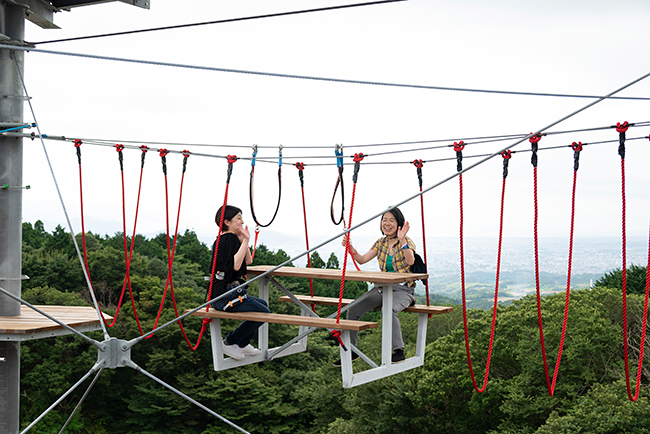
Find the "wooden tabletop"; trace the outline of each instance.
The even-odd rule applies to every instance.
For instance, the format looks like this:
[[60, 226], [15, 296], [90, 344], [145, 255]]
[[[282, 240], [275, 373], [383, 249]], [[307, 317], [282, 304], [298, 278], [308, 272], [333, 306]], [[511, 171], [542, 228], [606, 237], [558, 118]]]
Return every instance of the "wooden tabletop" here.
[[[0, 317], [0, 334], [28, 334], [55, 330], [64, 328], [55, 322], [45, 317], [28, 307], [23, 305], [21, 308], [21, 315], [17, 316], [12, 316]], [[99, 321], [95, 307], [67, 306], [35, 306], [49, 315], [74, 328], [89, 326], [99, 326]], [[112, 316], [104, 315], [107, 320], [112, 320]]]
[[[384, 284], [393, 284], [428, 278], [428, 274], [402, 273], [394, 273], [374, 271], [368, 271], [346, 270], [346, 281], [363, 281]], [[340, 280], [342, 275], [342, 270], [336, 269], [306, 268], [302, 267], [282, 267], [277, 270], [270, 273], [272, 276], [291, 277], [313, 278], [335, 280]], [[259, 275], [275, 267], [273, 266], [265, 265], [247, 267], [248, 274], [253, 275]]]

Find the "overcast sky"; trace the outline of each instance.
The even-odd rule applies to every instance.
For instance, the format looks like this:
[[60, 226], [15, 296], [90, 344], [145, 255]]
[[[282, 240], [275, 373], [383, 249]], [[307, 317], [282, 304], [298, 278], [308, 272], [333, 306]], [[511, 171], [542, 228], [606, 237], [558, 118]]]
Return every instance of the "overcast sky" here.
[[[282, 200], [276, 221], [259, 236], [271, 231], [300, 238], [304, 230], [296, 161], [303, 161], [311, 245], [342, 231], [330, 221], [329, 208], [337, 173], [333, 146], [343, 143], [346, 157], [360, 151], [371, 154], [361, 163], [353, 219], [356, 224], [419, 191], [413, 164], [376, 164], [455, 157], [451, 147], [380, 156], [375, 153], [450, 144], [456, 139], [536, 131], [592, 101], [585, 99], [500, 95], [348, 84], [133, 64], [29, 52], [25, 64], [26, 84], [43, 134], [96, 139], [213, 144], [226, 147], [165, 146], [170, 149], [250, 158], [253, 144], [274, 148], [258, 150], [258, 159], [277, 158], [277, 146], [283, 145]], [[648, 53], [650, 1], [471, 1], [411, 0], [406, 2], [81, 41], [37, 45], [44, 49], [245, 70], [381, 82], [518, 91], [603, 95], [650, 72]], [[78, 8], [54, 15], [61, 30], [43, 30], [28, 22], [25, 37], [30, 42], [102, 33], [281, 12], [343, 4], [331, 1], [257, 1], [153, 0], [149, 11], [118, 2]], [[620, 160], [615, 143], [586, 147], [581, 156], [577, 190], [576, 237], [616, 236], [620, 235]], [[122, 230], [119, 168], [114, 148], [82, 145], [87, 231], [110, 233]], [[213, 215], [224, 198], [226, 159], [190, 156], [186, 175], [179, 230], [194, 229], [206, 242], [217, 234]], [[574, 152], [565, 148], [539, 153], [540, 236], [568, 236]], [[464, 175], [465, 235], [497, 237], [502, 161], [499, 156]], [[39, 142], [25, 141], [24, 179], [33, 188], [24, 192], [23, 221], [44, 220], [48, 230], [66, 222]], [[628, 234], [647, 237], [650, 212], [649, 140], [627, 142]], [[505, 237], [532, 237], [532, 169], [529, 153], [518, 153], [511, 160], [506, 195]], [[650, 120], [650, 101], [605, 101], [550, 130], [568, 130]], [[428, 243], [458, 234], [458, 179], [454, 179], [424, 196]], [[164, 185], [159, 157], [151, 151], [147, 157], [138, 232], [153, 235], [165, 229]], [[76, 232], [80, 231], [78, 167], [73, 144], [45, 141]], [[277, 199], [277, 164], [257, 162], [255, 174], [255, 209], [262, 224], [269, 221]], [[249, 201], [250, 160], [241, 160], [235, 163], [228, 201], [243, 208], [245, 220], [253, 230]], [[127, 233], [132, 231], [141, 152], [124, 150], [127, 197]], [[539, 147], [619, 139], [615, 130], [544, 137]], [[168, 156], [170, 210], [172, 231], [176, 215], [182, 156]], [[456, 161], [428, 162], [423, 168], [425, 189], [456, 172]], [[468, 156], [495, 152], [514, 141], [469, 145], [464, 151], [466, 167], [476, 161]], [[413, 227], [410, 235], [420, 244], [420, 205], [418, 199], [401, 207]], [[367, 240], [380, 236], [377, 220], [356, 231], [352, 238]], [[619, 95], [650, 97], [650, 78]], [[365, 148], [359, 145], [434, 140], [450, 142]], [[352, 166], [345, 166], [346, 219], [350, 208]], [[649, 136], [650, 127], [629, 129], [627, 138]], [[26, 105], [25, 121], [33, 121]], [[531, 149], [527, 142], [514, 149]]]

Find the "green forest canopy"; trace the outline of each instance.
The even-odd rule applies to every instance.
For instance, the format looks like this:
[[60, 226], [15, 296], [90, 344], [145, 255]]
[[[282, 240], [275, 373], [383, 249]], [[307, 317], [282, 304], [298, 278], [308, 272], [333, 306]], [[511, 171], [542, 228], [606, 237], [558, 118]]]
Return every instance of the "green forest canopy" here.
[[[138, 365], [253, 433], [495, 433], [650, 433], [649, 370], [644, 366], [640, 400], [631, 403], [626, 397], [622, 349], [622, 314], [620, 290], [615, 289], [616, 271], [603, 276], [593, 290], [572, 291], [567, 335], [555, 396], [548, 397], [540, 352], [535, 298], [529, 296], [499, 308], [488, 389], [480, 395], [473, 390], [466, 360], [461, 308], [430, 320], [425, 367], [354, 388], [342, 390], [339, 370], [330, 365], [340, 355], [323, 330], [310, 335], [308, 352], [221, 372], [213, 371], [209, 342], [203, 342], [196, 352], [189, 349], [177, 327], [166, 328], [132, 350], [132, 358]], [[131, 369], [105, 370], [67, 431], [95, 433], [230, 433], [234, 430]], [[23, 286], [23, 297], [34, 304], [88, 305], [88, 293], [69, 233], [59, 226], [51, 234], [45, 231], [41, 222], [23, 224], [23, 272], [31, 277]], [[21, 418], [24, 427], [86, 373], [96, 359], [96, 350], [73, 335], [27, 342], [21, 345]], [[135, 302], [144, 331], [151, 330], [167, 276], [167, 239], [162, 233], [150, 239], [136, 234], [131, 272]], [[114, 313], [124, 281], [124, 241], [121, 233], [111, 237], [88, 233], [86, 239], [91, 278], [104, 311]], [[179, 310], [194, 307], [205, 300], [205, 277], [209, 270], [210, 249], [190, 230], [179, 236], [174, 266], [174, 284]], [[491, 311], [468, 310], [468, 322], [475, 373], [481, 384], [490, 331]], [[564, 305], [563, 293], [542, 298], [548, 361], [551, 372], [555, 365]], [[642, 292], [629, 288], [628, 311], [631, 371], [636, 372], [643, 308]], [[38, 433], [58, 432], [86, 388], [86, 384], [73, 393], [31, 431]], [[126, 340], [139, 335], [128, 299], [111, 334]], [[400, 313], [407, 357], [413, 354], [418, 316]], [[380, 330], [363, 331], [359, 347], [373, 359], [379, 359]], [[255, 264], [278, 264], [288, 259], [286, 253], [259, 246], [255, 256]], [[297, 332], [290, 326], [273, 324], [270, 328], [271, 346], [284, 343]], [[270, 304], [273, 312], [297, 313], [297, 307], [277, 301], [279, 293], [271, 286]], [[339, 296], [336, 282], [314, 281], [317, 295]], [[283, 284], [296, 293], [308, 293], [308, 282], [280, 278]], [[315, 251], [311, 266], [338, 268], [338, 260], [332, 253], [326, 263]], [[195, 342], [200, 324], [198, 317], [183, 322]], [[367, 289], [363, 283], [346, 287], [346, 297], [354, 298]], [[162, 321], [174, 318], [168, 303]], [[380, 320], [378, 312], [371, 312], [372, 320]], [[226, 321], [225, 330], [237, 325]]]

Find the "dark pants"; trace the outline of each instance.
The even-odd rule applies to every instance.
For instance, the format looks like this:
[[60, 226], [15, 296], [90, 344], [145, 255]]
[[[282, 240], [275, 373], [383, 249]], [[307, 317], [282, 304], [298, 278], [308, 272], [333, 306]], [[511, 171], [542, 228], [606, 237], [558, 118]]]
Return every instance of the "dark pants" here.
[[[236, 344], [241, 348], [246, 347], [250, 342], [258, 328], [263, 324], [262, 322], [248, 321], [243, 321], [237, 329], [227, 335], [224, 342], [228, 345]], [[244, 302], [236, 306], [229, 312], [261, 312], [270, 313], [267, 302], [262, 299], [248, 295]]]

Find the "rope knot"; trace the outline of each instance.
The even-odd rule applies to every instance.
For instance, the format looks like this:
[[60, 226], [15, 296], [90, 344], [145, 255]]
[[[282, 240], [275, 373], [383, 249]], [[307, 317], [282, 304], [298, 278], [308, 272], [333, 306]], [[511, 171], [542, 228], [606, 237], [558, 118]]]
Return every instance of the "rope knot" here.
[[117, 152], [122, 152], [124, 148], [124, 145], [122, 144], [118, 144], [114, 145], [116, 149]]
[[583, 151], [582, 150], [583, 145], [582, 142], [577, 142], [579, 143], [573, 142], [571, 146], [572, 150], [573, 150], [577, 152]]
[[182, 154], [185, 158], [188, 158], [190, 155], [190, 151], [188, 150], [184, 150], [183, 149]]
[[416, 168], [421, 169], [423, 166], [423, 161], [421, 159], [417, 159], [413, 161], [413, 165], [414, 164]]
[[460, 152], [464, 149], [465, 145], [463, 141], [459, 141], [461, 142], [454, 142], [453, 147], [454, 151], [459, 152]]
[[159, 156], [161, 157], [165, 157], [170, 152], [166, 149], [164, 148], [160, 148], [162, 149], [159, 149]]
[[140, 149], [141, 149], [143, 153], [146, 153], [149, 149], [146, 145], [142, 145], [141, 147], [140, 145]]
[[74, 146], [78, 148], [79, 147], [81, 146], [82, 142], [83, 141], [79, 139], [75, 139], [73, 143], [74, 143]]
[[203, 325], [207, 325], [211, 323], [212, 321], [212, 319], [210, 318], [203, 318]]
[[507, 160], [511, 159], [512, 155], [512, 154], [511, 150], [507, 150], [501, 153], [503, 159]]
[[616, 131], [619, 133], [623, 133], [627, 131], [629, 127], [629, 125], [627, 121], [626, 120], [623, 124], [619, 123], [616, 124]]
[[299, 171], [303, 171], [304, 169], [304, 163], [300, 162], [296, 162], [295, 165], [295, 166]]
[[346, 351], [347, 351], [347, 349], [343, 343], [342, 339], [341, 338], [341, 334], [340, 330], [333, 330], [332, 329], [331, 334], [336, 340], [339, 345]]
[[235, 155], [229, 155], [228, 154], [227, 159], [228, 164], [232, 164], [236, 162], [238, 159], [239, 158]]
[[[529, 142], [533, 144], [537, 144], [541, 139], [543, 137], [539, 134], [535, 134], [537, 135], [533, 135], [529, 138]], [[532, 133], [533, 132], [529, 133], [532, 134]]]
[[353, 159], [353, 160], [355, 163], [359, 163], [364, 159], [365, 155], [362, 153], [355, 153]]

